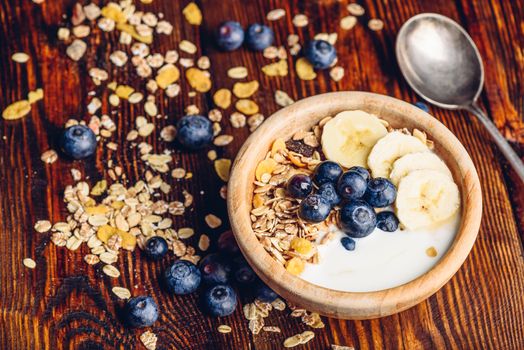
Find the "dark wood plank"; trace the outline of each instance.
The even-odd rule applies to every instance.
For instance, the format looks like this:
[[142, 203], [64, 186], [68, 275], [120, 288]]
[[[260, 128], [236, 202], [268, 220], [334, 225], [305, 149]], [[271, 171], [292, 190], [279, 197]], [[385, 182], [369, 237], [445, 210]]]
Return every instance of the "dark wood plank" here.
[[[88, 68], [105, 61], [118, 40], [115, 34], [98, 34], [90, 36], [88, 56], [77, 64], [65, 57], [65, 47], [55, 39], [56, 28], [73, 6], [73, 0], [50, 1], [38, 6], [26, 0], [7, 0], [0, 3], [0, 108], [24, 97], [27, 91], [40, 87], [45, 89], [45, 98], [29, 116], [18, 122], [0, 121], [0, 233], [0, 347], [8, 349], [66, 349], [139, 348], [138, 331], [131, 331], [122, 326], [117, 313], [122, 304], [109, 291], [115, 283], [82, 261], [85, 250], [71, 252], [50, 244], [48, 236], [34, 233], [32, 227], [36, 219], [49, 218], [56, 222], [65, 216], [61, 194], [66, 185], [72, 182], [69, 170], [72, 163], [62, 160], [46, 167], [39, 159], [41, 152], [55, 145], [59, 129], [70, 116], [87, 116], [88, 92], [95, 88], [86, 73]], [[519, 79], [523, 74], [521, 23], [523, 19], [522, 2], [497, 0], [469, 1], [362, 1], [367, 13], [353, 30], [345, 32], [338, 28], [338, 20], [347, 14], [345, 6], [349, 1], [203, 0], [198, 2], [204, 13], [205, 23], [198, 29], [183, 21], [181, 10], [187, 1], [156, 0], [151, 4], [137, 7], [163, 13], [176, 26], [173, 35], [155, 41], [153, 48], [163, 53], [184, 38], [201, 43], [199, 52], [211, 57], [214, 88], [231, 87], [233, 83], [226, 75], [226, 68], [238, 65], [247, 65], [251, 77], [260, 80], [262, 88], [256, 97], [266, 117], [277, 109], [273, 96], [274, 89], [284, 90], [296, 99], [327, 91], [342, 90], [364, 90], [391, 95], [412, 102], [418, 99], [402, 79], [394, 57], [394, 37], [402, 23], [417, 12], [437, 12], [449, 16], [465, 26], [477, 44], [485, 62], [486, 80], [482, 103], [503, 133], [521, 152], [524, 144], [523, 102], [524, 88]], [[455, 277], [440, 291], [425, 302], [400, 314], [378, 320], [352, 322], [329, 319], [308, 345], [310, 349], [326, 349], [331, 344], [351, 345], [359, 349], [378, 348], [481, 348], [516, 349], [524, 347], [524, 294], [523, 227], [524, 189], [490, 141], [488, 135], [468, 113], [431, 108], [431, 112], [454, 132], [471, 154], [482, 181], [484, 198], [484, 217], [478, 240], [470, 256]], [[137, 293], [149, 293], [159, 302], [162, 316], [153, 329], [159, 336], [159, 349], [278, 349], [285, 337], [306, 328], [283, 313], [273, 313], [267, 322], [282, 328], [283, 334], [250, 335], [240, 310], [226, 319], [211, 319], [198, 312], [196, 297], [172, 298], [162, 292], [157, 280], [158, 273], [170, 262], [147, 263], [138, 252], [122, 254], [119, 265], [124, 272], [117, 282]], [[337, 47], [340, 63], [346, 70], [345, 78], [336, 84], [323, 72], [316, 81], [306, 82], [299, 80], [293, 70], [286, 78], [268, 78], [259, 71], [267, 61], [261, 54], [240, 50], [230, 54], [216, 52], [209, 35], [221, 20], [236, 19], [245, 25], [257, 21], [264, 22], [267, 11], [278, 7], [286, 8], [287, 17], [270, 25], [276, 30], [277, 42], [284, 44], [288, 34], [297, 33], [303, 42], [318, 32], [339, 32]], [[174, 183], [176, 195], [186, 188], [197, 197], [193, 212], [176, 221], [177, 225], [189, 224], [199, 230], [209, 232], [214, 240], [221, 230], [207, 230], [202, 217], [209, 212], [217, 213], [226, 221], [225, 203], [217, 194], [221, 185], [204, 153], [191, 154], [176, 152], [176, 161], [195, 174], [192, 180]], [[109, 152], [101, 147], [94, 162], [75, 162], [75, 166], [94, 179], [102, 178], [106, 160], [111, 157], [123, 165], [131, 179], [137, 179], [143, 170], [134, 151]], [[188, 86], [183, 84], [181, 96], [163, 103], [160, 110], [171, 117], [156, 124], [160, 127], [179, 118], [190, 101], [187, 96]], [[124, 150], [125, 137], [136, 117], [142, 113], [141, 107], [119, 108], [117, 141]], [[234, 143], [218, 152], [223, 157], [233, 157], [249, 132], [244, 129], [233, 129], [226, 117], [222, 124], [224, 132], [235, 135]], [[387, 24], [382, 32], [370, 32], [365, 25], [367, 18], [380, 17]], [[292, 14], [305, 13], [311, 18], [309, 27], [298, 29], [291, 24]], [[9, 57], [18, 50], [32, 55], [31, 61], [24, 65], [15, 64]], [[205, 112], [212, 107], [210, 93], [191, 100]], [[24, 257], [33, 257], [39, 266], [33, 272], [21, 264]], [[223, 322], [232, 325], [233, 333], [226, 335], [219, 334], [215, 328]], [[165, 147], [152, 136], [149, 140], [157, 150]], [[132, 73], [125, 69], [122, 77], [125, 82]]]

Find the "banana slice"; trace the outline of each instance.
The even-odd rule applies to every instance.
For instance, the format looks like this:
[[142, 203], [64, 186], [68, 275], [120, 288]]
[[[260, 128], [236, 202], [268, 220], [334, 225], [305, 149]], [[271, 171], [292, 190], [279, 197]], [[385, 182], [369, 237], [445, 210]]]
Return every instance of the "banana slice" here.
[[397, 187], [401, 179], [412, 171], [425, 169], [436, 170], [441, 172], [452, 178], [451, 172], [444, 162], [435, 154], [431, 152], [419, 152], [415, 153], [410, 153], [403, 156], [396, 160], [393, 164], [391, 172], [389, 175], [390, 180]]
[[460, 206], [460, 197], [458, 187], [449, 176], [440, 171], [424, 169], [426, 170], [416, 170], [411, 172], [400, 180], [395, 204], [397, 215], [401, 223], [407, 228], [412, 230], [424, 227], [431, 227], [449, 218], [456, 213]]
[[338, 114], [324, 125], [321, 140], [323, 151], [327, 159], [337, 162], [347, 168], [354, 166], [366, 166], [369, 153], [371, 149], [380, 138], [384, 137], [387, 133], [387, 129], [376, 116], [359, 110], [354, 111], [345, 111]]
[[409, 153], [422, 152], [429, 152], [428, 147], [419, 139], [413, 136], [407, 135], [399, 131], [394, 131], [389, 133], [378, 141], [372, 149], [367, 160], [368, 167], [371, 169], [373, 177], [388, 177], [392, 168], [393, 163], [399, 158]]

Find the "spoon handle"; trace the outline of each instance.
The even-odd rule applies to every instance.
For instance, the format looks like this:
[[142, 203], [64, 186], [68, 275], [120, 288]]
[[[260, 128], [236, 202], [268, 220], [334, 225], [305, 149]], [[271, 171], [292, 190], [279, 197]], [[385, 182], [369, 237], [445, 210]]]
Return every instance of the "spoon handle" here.
[[475, 103], [465, 108], [475, 115], [482, 123], [490, 134], [500, 150], [504, 155], [520, 178], [523, 183], [524, 181], [524, 164], [518, 155], [509, 144], [499, 131], [495, 125], [486, 115], [480, 107]]

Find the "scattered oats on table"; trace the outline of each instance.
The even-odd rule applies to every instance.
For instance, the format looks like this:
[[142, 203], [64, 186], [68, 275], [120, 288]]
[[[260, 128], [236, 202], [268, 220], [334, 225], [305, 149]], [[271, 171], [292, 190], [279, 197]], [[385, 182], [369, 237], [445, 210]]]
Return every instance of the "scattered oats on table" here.
[[42, 153], [41, 158], [42, 161], [47, 164], [51, 164], [55, 162], [58, 158], [58, 156], [57, 152], [51, 149]]
[[288, 106], [294, 103], [294, 100], [285, 92], [281, 90], [276, 90], [275, 93], [275, 101], [279, 106], [284, 107]]
[[158, 339], [157, 335], [150, 331], [146, 331], [140, 335], [140, 339], [142, 343], [146, 348], [148, 350], [156, 350], [156, 347]]
[[384, 22], [382, 20], [378, 19], [370, 19], [368, 23], [368, 27], [373, 31], [378, 31], [382, 30], [384, 26]]
[[303, 14], [298, 14], [293, 17], [292, 22], [295, 27], [304, 27], [308, 25], [309, 21], [307, 16]]
[[352, 15], [357, 16], [362, 16], [365, 12], [365, 10], [360, 4], [356, 3], [352, 3], [347, 5], [347, 9]]
[[17, 63], [25, 63], [29, 61], [30, 57], [29, 55], [23, 52], [15, 52], [11, 57], [12, 60]]
[[213, 229], [217, 228], [222, 225], [222, 221], [220, 218], [213, 214], [209, 214], [205, 216], [205, 221], [208, 226]]
[[248, 76], [248, 72], [246, 67], [242, 66], [239, 66], [235, 67], [228, 69], [227, 73], [228, 77], [235, 79], [243, 79], [247, 77]]
[[357, 23], [357, 19], [355, 16], [351, 15], [345, 17], [340, 20], [340, 27], [345, 30], [349, 30], [353, 28]]
[[284, 17], [286, 13], [287, 12], [283, 9], [279, 8], [271, 10], [267, 13], [266, 18], [269, 21], [275, 21]]
[[218, 326], [217, 330], [221, 333], [226, 334], [231, 332], [232, 330], [232, 328], [228, 325], [221, 325], [219, 326]]
[[27, 268], [34, 269], [36, 267], [36, 263], [33, 259], [29, 258], [25, 258], [24, 260], [23, 258], [23, 263]]

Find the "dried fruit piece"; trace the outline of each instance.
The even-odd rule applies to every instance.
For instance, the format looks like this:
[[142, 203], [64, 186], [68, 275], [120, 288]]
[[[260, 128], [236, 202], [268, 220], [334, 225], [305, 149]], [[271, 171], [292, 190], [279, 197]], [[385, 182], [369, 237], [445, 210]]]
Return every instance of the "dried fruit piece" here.
[[2, 117], [6, 120], [16, 120], [22, 118], [28, 114], [31, 110], [31, 104], [26, 100], [22, 100], [13, 103], [10, 105], [6, 107], [2, 113]]
[[177, 81], [180, 77], [180, 73], [178, 68], [172, 64], [166, 64], [158, 71], [155, 80], [160, 88], [165, 89], [170, 85]]
[[290, 139], [290, 140], [286, 141], [286, 146], [289, 150], [300, 154], [306, 157], [310, 157], [312, 156], [314, 152], [314, 148], [305, 144], [303, 141], [299, 141]]
[[226, 182], [229, 180], [231, 164], [231, 160], [229, 159], [222, 158], [220, 159], [215, 160], [214, 164], [215, 170], [220, 179], [221, 179]]
[[314, 70], [313, 66], [311, 64], [306, 58], [302, 57], [296, 61], [295, 67], [298, 77], [303, 80], [311, 80], [315, 79], [317, 75]]
[[297, 275], [299, 275], [304, 271], [305, 267], [305, 262], [301, 259], [297, 257], [293, 257], [293, 258], [287, 261], [286, 264], [286, 270], [292, 274]]
[[273, 63], [267, 65], [262, 67], [262, 72], [268, 76], [286, 76], [288, 73], [288, 64], [286, 60], [280, 60], [280, 61]]
[[193, 25], [200, 25], [202, 22], [202, 15], [201, 11], [197, 5], [193, 2], [191, 2], [184, 8], [182, 12], [187, 22]]
[[274, 159], [270, 158], [261, 161], [258, 165], [255, 172], [255, 176], [258, 181], [262, 181], [262, 175], [267, 174], [271, 175], [275, 169], [277, 165], [277, 163]]
[[306, 255], [310, 253], [313, 248], [313, 247], [312, 243], [308, 240], [304, 238], [299, 237], [295, 237], [291, 242], [290, 247], [300, 254]]
[[251, 115], [255, 114], [259, 112], [259, 107], [254, 101], [246, 99], [241, 99], [236, 102], [235, 107], [238, 111], [242, 113], [247, 115]]
[[210, 90], [212, 85], [211, 80], [208, 73], [197, 68], [189, 68], [186, 72], [186, 77], [189, 83], [193, 88], [199, 92], [206, 92]]
[[254, 195], [252, 203], [254, 208], [258, 208], [262, 206], [263, 206], [265, 201], [263, 196], [260, 194], [258, 193]]
[[216, 106], [217, 106], [223, 109], [227, 109], [231, 104], [231, 99], [232, 95], [230, 90], [225, 88], [224, 88], [217, 90], [213, 96], [213, 100]]
[[238, 82], [234, 84], [233, 88], [233, 92], [236, 97], [241, 98], [248, 98], [251, 96], [258, 90], [259, 86], [259, 82], [255, 80], [248, 82]]

